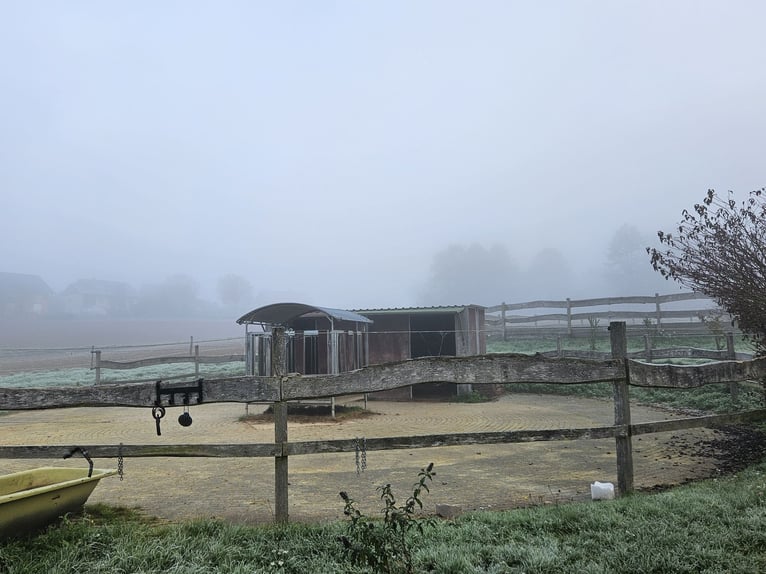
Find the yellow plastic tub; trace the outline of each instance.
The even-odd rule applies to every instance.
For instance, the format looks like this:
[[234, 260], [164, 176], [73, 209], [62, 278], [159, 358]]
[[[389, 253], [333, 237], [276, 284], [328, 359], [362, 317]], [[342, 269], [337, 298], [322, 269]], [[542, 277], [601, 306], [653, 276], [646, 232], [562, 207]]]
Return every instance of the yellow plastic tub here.
[[0, 476], [0, 538], [7, 538], [34, 531], [54, 521], [67, 513], [79, 511], [98, 483], [99, 479], [116, 474], [117, 470], [93, 469], [91, 477], [88, 468], [41, 467], [34, 469]]

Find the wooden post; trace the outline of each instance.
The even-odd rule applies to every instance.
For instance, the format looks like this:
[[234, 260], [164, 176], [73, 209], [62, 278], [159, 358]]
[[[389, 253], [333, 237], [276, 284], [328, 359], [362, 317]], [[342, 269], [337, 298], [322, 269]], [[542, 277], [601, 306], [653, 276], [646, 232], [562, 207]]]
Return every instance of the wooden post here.
[[96, 350], [91, 352], [95, 355], [95, 384], [97, 385], [101, 383], [101, 350]]
[[557, 334], [557, 342], [556, 340], [557, 346], [557, 357], [559, 358], [563, 357], [562, 349], [561, 336]]
[[727, 358], [729, 360], [736, 360], [736, 354], [734, 340], [734, 336], [733, 332], [726, 332]]
[[198, 344], [194, 346], [195, 368], [195, 378], [199, 378], [200, 363], [200, 359], [199, 346]]
[[652, 337], [648, 334], [644, 334], [645, 352], [645, 359], [648, 363], [652, 361]]
[[661, 328], [661, 311], [660, 298], [659, 293], [655, 293], [656, 318], [656, 331], [659, 332]]
[[[736, 352], [734, 342], [734, 336], [732, 332], [726, 332], [726, 341], [727, 351], [726, 356], [728, 360], [736, 360]], [[729, 385], [729, 390], [732, 401], [736, 402], [738, 399], [738, 395], [739, 387], [737, 382], [730, 382]]]
[[568, 335], [571, 336], [572, 334], [572, 323], [571, 314], [572, 316], [571, 299], [569, 298], [566, 299], [567, 307], [567, 321]]
[[628, 379], [626, 322], [611, 322], [609, 327], [612, 358], [625, 360], [625, 377], [614, 381], [614, 401], [616, 436], [616, 444], [618, 479], [618, 491], [621, 496], [632, 492], [634, 480], [632, 449], [632, 441], [630, 428], [631, 420]]
[[[282, 382], [280, 382], [280, 400], [273, 404], [275, 427], [275, 442], [278, 453], [275, 457], [275, 519], [277, 523], [287, 523], [289, 514], [288, 495], [288, 462], [287, 449], [288, 433], [287, 418], [288, 414], [287, 403], [283, 398]], [[274, 327], [272, 330], [271, 361], [273, 377], [282, 377], [286, 376], [285, 361], [285, 352], [286, 348], [285, 331], [283, 327]]]
[[504, 301], [502, 304], [501, 311], [502, 329], [503, 337], [503, 341], [507, 341], [507, 337], [506, 314], [506, 304]]

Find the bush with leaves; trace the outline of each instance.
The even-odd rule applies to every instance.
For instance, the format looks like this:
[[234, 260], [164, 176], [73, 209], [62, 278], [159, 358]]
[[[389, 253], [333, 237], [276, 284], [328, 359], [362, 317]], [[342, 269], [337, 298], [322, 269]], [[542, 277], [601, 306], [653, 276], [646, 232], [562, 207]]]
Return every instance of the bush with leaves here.
[[376, 572], [395, 573], [400, 572], [413, 573], [412, 550], [408, 534], [414, 529], [423, 535], [425, 526], [433, 526], [433, 519], [416, 517], [415, 512], [423, 507], [421, 498], [424, 492], [429, 492], [428, 482], [432, 482], [434, 475], [432, 462], [418, 473], [418, 482], [414, 485], [412, 495], [402, 504], [398, 505], [390, 484], [376, 488], [384, 505], [382, 510], [383, 520], [376, 520], [363, 514], [356, 506], [356, 502], [344, 491], [339, 493], [345, 504], [344, 513], [350, 519], [347, 534], [339, 538], [345, 553], [355, 564], [372, 568]]
[[693, 213], [685, 209], [675, 234], [658, 232], [659, 241], [665, 248], [647, 248], [653, 267], [666, 278], [674, 279], [683, 285], [710, 297], [733, 316], [741, 330], [749, 337], [760, 355], [766, 354], [766, 201], [765, 188], [750, 192], [748, 200], [737, 204], [730, 191], [728, 199], [724, 200], [713, 190], [709, 190], [703, 202], [695, 205]]

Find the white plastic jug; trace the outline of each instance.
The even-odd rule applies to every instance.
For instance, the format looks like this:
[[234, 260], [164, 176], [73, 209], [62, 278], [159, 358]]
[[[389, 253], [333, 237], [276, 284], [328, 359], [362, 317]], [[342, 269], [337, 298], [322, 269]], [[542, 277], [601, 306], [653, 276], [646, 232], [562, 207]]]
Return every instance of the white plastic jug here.
[[591, 486], [591, 492], [592, 500], [610, 500], [615, 498], [614, 484], [609, 482], [603, 482], [595, 481]]

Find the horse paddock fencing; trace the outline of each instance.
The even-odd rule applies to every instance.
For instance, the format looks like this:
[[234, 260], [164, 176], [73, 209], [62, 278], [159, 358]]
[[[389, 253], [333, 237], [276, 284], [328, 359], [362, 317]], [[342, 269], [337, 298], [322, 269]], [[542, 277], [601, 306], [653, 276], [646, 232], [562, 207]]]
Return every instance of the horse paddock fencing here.
[[[94, 458], [167, 457], [274, 458], [274, 516], [277, 523], [289, 521], [289, 457], [314, 454], [359, 452], [359, 439], [289, 441], [287, 402], [371, 393], [415, 384], [439, 382], [476, 385], [519, 383], [566, 385], [609, 382], [613, 385], [614, 425], [550, 429], [530, 429], [489, 432], [448, 433], [366, 438], [366, 451], [426, 448], [465, 445], [525, 443], [587, 439], [615, 439], [617, 493], [622, 496], [634, 490], [632, 439], [641, 435], [678, 430], [753, 422], [766, 419], [766, 409], [632, 424], [629, 387], [692, 389], [703, 385], [763, 380], [766, 375], [766, 359], [720, 361], [697, 366], [656, 365], [627, 358], [625, 322], [614, 322], [610, 324], [611, 357], [607, 359], [556, 358], [513, 354], [493, 354], [464, 357], [425, 357], [402, 362], [368, 366], [355, 371], [329, 375], [300, 375], [283, 373], [284, 329], [273, 329], [272, 363], [275, 374], [269, 377], [236, 377], [188, 382], [147, 382], [69, 387], [25, 388], [0, 388], [0, 409], [16, 411], [79, 407], [123, 407], [152, 409], [155, 413], [169, 406], [215, 403], [270, 403], [274, 413], [274, 441], [266, 443], [206, 444], [79, 444]], [[1, 445], [0, 459], [60, 459], [72, 445]]]

